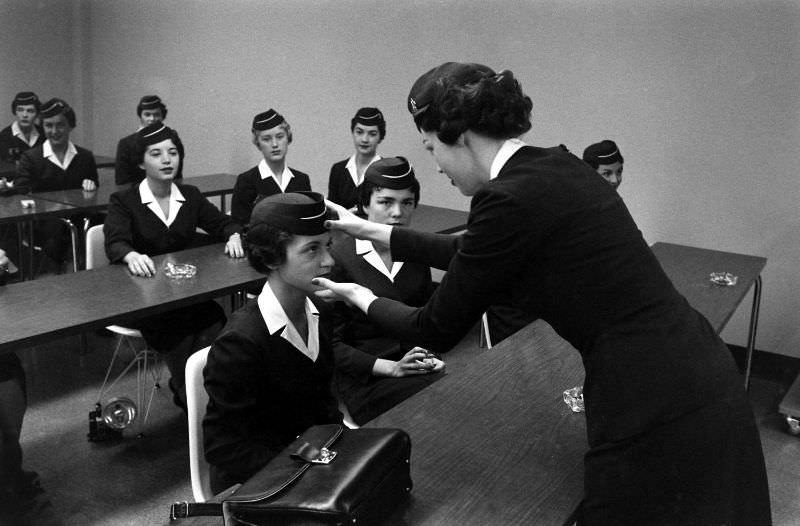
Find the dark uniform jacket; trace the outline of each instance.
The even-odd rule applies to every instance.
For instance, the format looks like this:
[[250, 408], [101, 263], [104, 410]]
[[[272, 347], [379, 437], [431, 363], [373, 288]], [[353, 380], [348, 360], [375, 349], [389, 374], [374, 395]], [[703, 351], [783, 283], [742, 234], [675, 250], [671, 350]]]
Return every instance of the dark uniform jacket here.
[[64, 170], [44, 157], [42, 144], [23, 153], [20, 158], [14, 183], [15, 187], [20, 189], [25, 188], [32, 192], [40, 192], [82, 188], [83, 180], [87, 179], [98, 183], [98, 174], [93, 152], [76, 145], [77, 153], [68, 166], [67, 170]]
[[39, 135], [33, 147], [19, 138], [13, 135], [12, 126], [10, 125], [0, 130], [0, 162], [7, 163], [14, 163], [19, 159], [22, 153], [32, 148], [40, 145], [44, 143], [46, 139], [41, 129], [38, 129]]
[[[337, 303], [334, 330], [334, 352], [336, 359], [335, 379], [337, 388], [355, 422], [360, 425], [373, 418], [437, 379], [442, 375], [424, 375], [399, 378], [379, 377], [372, 376], [372, 370], [376, 360], [380, 358], [396, 361], [416, 345], [411, 341], [401, 341], [367, 318], [360, 310], [347, 307], [342, 303]], [[391, 298], [409, 305], [423, 306], [434, 289], [429, 267], [413, 262], [405, 262], [392, 281], [379, 271], [356, 252], [355, 240], [348, 237], [334, 244], [332, 254], [336, 262], [333, 280], [339, 282], [351, 282], [360, 284], [372, 290], [376, 295]]]
[[212, 466], [212, 489], [218, 491], [238, 482], [245, 481], [306, 429], [314, 424], [341, 423], [342, 417], [331, 391], [331, 378], [334, 364], [329, 324], [324, 321], [326, 306], [317, 303], [322, 318], [319, 324], [319, 355], [314, 362], [277, 333], [270, 335], [257, 302], [253, 301], [233, 314], [230, 320], [211, 348], [204, 372], [206, 389], [209, 395], [209, 403], [203, 426], [206, 458]]
[[[130, 184], [137, 184], [145, 178], [145, 173], [143, 169], [139, 168], [139, 161], [136, 154], [136, 143], [137, 133], [121, 138], [118, 144], [115, 165], [115, 182], [117, 185]], [[181, 179], [183, 166], [183, 153], [181, 164], [174, 179]]]
[[196, 228], [200, 227], [217, 240], [226, 240], [234, 232], [241, 232], [242, 228], [229, 217], [221, 212], [203, 196], [195, 186], [178, 184], [177, 186], [185, 199], [173, 223], [168, 227], [146, 204], [142, 203], [138, 186], [112, 194], [104, 229], [107, 256], [111, 262], [118, 262], [129, 252], [134, 251], [151, 256], [182, 250], [191, 247], [196, 240]]
[[332, 165], [329, 176], [328, 199], [344, 207], [349, 209], [357, 205], [358, 199], [358, 189], [346, 167], [349, 159], [345, 159]]
[[[258, 167], [258, 165], [238, 175], [231, 200], [231, 216], [242, 225], [247, 225], [254, 206], [257, 201], [265, 197], [281, 193], [281, 189], [271, 176], [262, 180]], [[286, 188], [285, 192], [311, 191], [309, 175], [289, 167], [293, 175]]]

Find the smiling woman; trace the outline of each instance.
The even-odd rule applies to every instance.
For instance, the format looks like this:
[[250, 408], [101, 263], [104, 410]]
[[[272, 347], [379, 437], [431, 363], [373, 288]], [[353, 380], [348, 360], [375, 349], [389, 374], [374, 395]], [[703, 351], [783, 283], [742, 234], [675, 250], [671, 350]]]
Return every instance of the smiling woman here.
[[[198, 226], [216, 240], [227, 240], [224, 251], [232, 257], [243, 257], [244, 253], [240, 238], [241, 227], [211, 204], [194, 186], [176, 184], [173, 180], [181, 165], [183, 148], [177, 133], [161, 123], [154, 123], [140, 130], [137, 139], [137, 158], [146, 178], [133, 188], [112, 194], [104, 229], [107, 255], [111, 262], [126, 264], [132, 275], [144, 278], [153, 276], [157, 271], [150, 256], [182, 250], [200, 242], [196, 232]], [[214, 301], [204, 302], [140, 320], [136, 325], [142, 332], [149, 345], [164, 355], [172, 376], [170, 383], [176, 405], [185, 407], [184, 370], [186, 360], [191, 353], [210, 342], [225, 322], [225, 316], [221, 307]]]

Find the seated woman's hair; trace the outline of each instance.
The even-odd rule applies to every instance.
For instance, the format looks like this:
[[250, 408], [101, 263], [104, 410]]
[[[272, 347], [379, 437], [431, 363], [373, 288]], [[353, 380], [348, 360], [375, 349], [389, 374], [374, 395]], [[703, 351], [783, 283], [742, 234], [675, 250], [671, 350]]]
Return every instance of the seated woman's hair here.
[[137, 116], [141, 117], [142, 112], [146, 109], [150, 110], [161, 109], [161, 118], [165, 119], [167, 115], [167, 108], [158, 95], [146, 95], [142, 97], [137, 105]]
[[258, 132], [270, 129], [278, 126], [286, 132], [289, 144], [291, 143], [293, 137], [291, 127], [284, 117], [273, 109], [271, 108], [268, 110], [258, 114], [254, 117], [251, 128], [253, 145], [257, 145], [257, 136]]
[[20, 92], [16, 94], [16, 95], [11, 104], [12, 112], [15, 114], [17, 110], [17, 106], [22, 105], [33, 105], [38, 113], [41, 108], [41, 103], [38, 97], [35, 93], [31, 92]]
[[41, 105], [40, 112], [40, 118], [43, 119], [54, 117], [63, 113], [71, 129], [76, 127], [76, 116], [74, 111], [64, 100], [57, 98], [53, 98]]
[[250, 264], [259, 272], [269, 275], [273, 267], [281, 265], [286, 260], [286, 247], [294, 235], [318, 235], [327, 232], [324, 223], [329, 217], [324, 198], [321, 194], [314, 192], [288, 192], [265, 197], [257, 202], [253, 209], [244, 240]]
[[357, 124], [361, 124], [367, 126], [378, 126], [380, 141], [384, 139], [386, 135], [386, 123], [383, 114], [378, 108], [368, 107], [364, 107], [359, 109], [351, 120], [350, 132], [352, 132]]
[[592, 144], [585, 149], [583, 153], [583, 160], [596, 170], [601, 164], [606, 165], [613, 164], [617, 162], [623, 163], [624, 159], [619, 149], [614, 141], [606, 139], [600, 142]]
[[137, 163], [144, 163], [144, 156], [148, 146], [159, 143], [170, 138], [177, 148], [181, 162], [184, 157], [184, 147], [177, 132], [173, 129], [165, 125], [161, 122], [157, 122], [149, 125], [138, 131], [137, 134], [133, 152]]
[[498, 72], [479, 64], [449, 62], [432, 69], [420, 77], [412, 87], [408, 99], [408, 108], [413, 117], [418, 129], [429, 132], [435, 132], [440, 140], [446, 144], [453, 144], [463, 132], [470, 130], [497, 139], [506, 139], [520, 136], [531, 128], [530, 116], [532, 107], [531, 99], [523, 93], [521, 86], [511, 71], [506, 70]]
[[415, 175], [413, 168], [405, 157], [395, 157], [383, 158], [371, 164], [365, 172], [363, 182], [358, 188], [358, 205], [361, 212], [369, 205], [372, 194], [379, 189], [384, 188], [400, 190], [407, 189], [413, 193], [415, 208], [420, 200], [420, 184]]

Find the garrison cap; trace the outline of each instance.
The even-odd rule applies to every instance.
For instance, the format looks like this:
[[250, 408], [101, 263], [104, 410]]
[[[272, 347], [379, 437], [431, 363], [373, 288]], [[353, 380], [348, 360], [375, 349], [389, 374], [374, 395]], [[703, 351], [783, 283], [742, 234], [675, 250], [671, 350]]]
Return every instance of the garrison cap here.
[[605, 140], [591, 145], [586, 148], [583, 153], [583, 160], [596, 169], [600, 165], [613, 164], [617, 162], [624, 162], [622, 155], [614, 141], [608, 140]]
[[404, 189], [412, 187], [416, 180], [413, 168], [405, 157], [395, 157], [383, 158], [371, 164], [367, 169], [363, 179], [383, 188], [394, 189]]
[[267, 225], [297, 235], [318, 235], [326, 232], [325, 221], [329, 218], [324, 198], [321, 194], [314, 192], [287, 192], [269, 196], [259, 201], [253, 209], [246, 236], [248, 243], [259, 245], [268, 242], [261, 237], [265, 234], [259, 227], [263, 225]]
[[273, 128], [285, 122], [284, 118], [281, 114], [277, 113], [274, 109], [270, 108], [269, 110], [258, 114], [253, 118], [252, 129], [256, 131], [261, 131]]
[[61, 99], [55, 98], [49, 100], [42, 105], [40, 109], [40, 113], [42, 118], [49, 118], [66, 112], [70, 108], [68, 104]]
[[168, 139], [173, 139], [174, 132], [172, 129], [160, 122], [159, 122], [148, 125], [137, 132], [137, 140], [139, 144], [143, 149], [150, 145], [159, 143]]
[[456, 84], [461, 85], [476, 82], [482, 78], [496, 74], [491, 68], [480, 64], [470, 63], [447, 62], [430, 70], [418, 78], [411, 88], [407, 102], [408, 111], [415, 117], [427, 110], [441, 92], [445, 84]]
[[144, 95], [140, 100], [137, 106], [137, 115], [141, 116], [142, 110], [148, 110], [161, 109], [162, 113], [162, 118], [165, 118], [167, 110], [165, 105], [158, 95]]
[[12, 113], [15, 113], [18, 105], [34, 105], [38, 113], [41, 106], [41, 102], [36, 94], [32, 92], [18, 92], [12, 102]]
[[385, 123], [384, 117], [382, 113], [378, 108], [370, 107], [363, 107], [358, 110], [353, 118], [353, 122], [369, 126], [378, 126]]

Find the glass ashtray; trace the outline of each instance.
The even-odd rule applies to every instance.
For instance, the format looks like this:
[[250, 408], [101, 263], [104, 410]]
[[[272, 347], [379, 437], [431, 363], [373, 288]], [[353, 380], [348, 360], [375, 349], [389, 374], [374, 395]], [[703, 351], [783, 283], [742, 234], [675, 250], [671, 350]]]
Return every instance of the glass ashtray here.
[[196, 274], [196, 266], [188, 263], [177, 263], [167, 262], [163, 269], [166, 276], [173, 279], [188, 279], [194, 277]]
[[738, 278], [737, 276], [727, 272], [711, 272], [710, 275], [710, 281], [716, 285], [725, 286], [733, 286], [737, 284]]
[[585, 408], [584, 409], [583, 386], [578, 386], [565, 390], [563, 394], [564, 401], [570, 408], [574, 412], [583, 412]]

